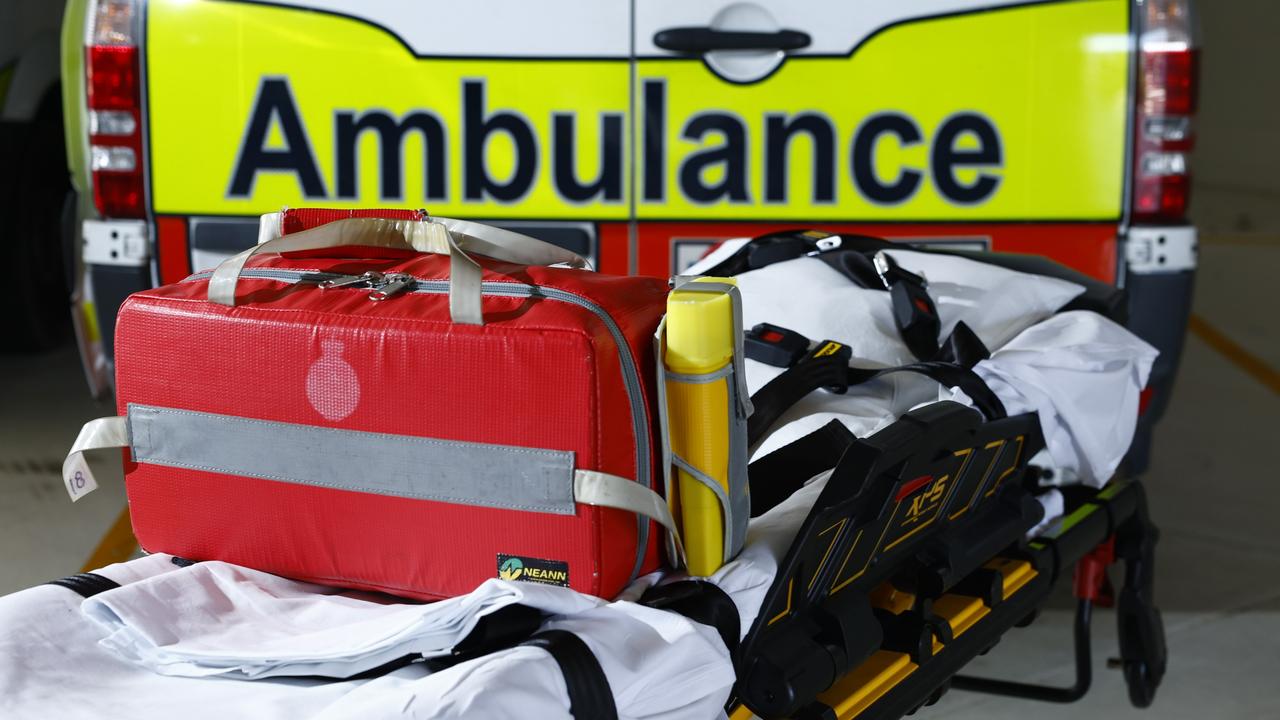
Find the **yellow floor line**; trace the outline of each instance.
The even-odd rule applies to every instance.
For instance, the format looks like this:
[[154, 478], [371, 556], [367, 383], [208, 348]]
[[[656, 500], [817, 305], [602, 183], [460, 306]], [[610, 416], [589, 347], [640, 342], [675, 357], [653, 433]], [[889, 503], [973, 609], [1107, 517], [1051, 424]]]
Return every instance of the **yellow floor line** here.
[[97, 546], [80, 571], [87, 572], [113, 563], [122, 562], [128, 559], [137, 549], [137, 542], [133, 535], [128, 507], [126, 506], [121, 512], [113, 524], [99, 542]]
[[1202, 235], [1199, 239], [1200, 244], [1213, 245], [1246, 246], [1276, 248], [1280, 248], [1280, 235], [1243, 233], [1245, 234]]
[[1268, 388], [1272, 393], [1280, 395], [1280, 373], [1271, 367], [1264, 361], [1240, 346], [1203, 318], [1193, 313], [1189, 321], [1189, 330], [1241, 370]]

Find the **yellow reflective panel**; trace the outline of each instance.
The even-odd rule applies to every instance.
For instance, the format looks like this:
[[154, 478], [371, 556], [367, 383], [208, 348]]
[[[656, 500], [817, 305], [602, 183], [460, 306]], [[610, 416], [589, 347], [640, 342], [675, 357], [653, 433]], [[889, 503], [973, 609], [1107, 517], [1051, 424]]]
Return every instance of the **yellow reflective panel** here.
[[[714, 76], [699, 60], [639, 60], [633, 94], [628, 60], [468, 60], [417, 58], [391, 34], [364, 22], [320, 13], [250, 4], [156, 0], [148, 5], [147, 64], [152, 202], [159, 213], [253, 214], [289, 206], [428, 206], [437, 213], [493, 217], [623, 220], [630, 216], [633, 132], [635, 139], [635, 201], [641, 219], [931, 220], [1000, 219], [1115, 219], [1121, 205], [1127, 72], [1125, 0], [1048, 3], [906, 23], [876, 34], [850, 57], [791, 57], [774, 76], [753, 85], [733, 85]], [[633, 126], [627, 116], [633, 101], [640, 114]]]
[[[752, 85], [733, 85], [718, 78], [699, 60], [640, 60], [636, 107], [649, 115], [645, 128], [664, 127], [664, 133], [644, 132], [637, 137], [640, 218], [969, 220], [973, 219], [1116, 219], [1122, 200], [1127, 81], [1126, 45], [1101, 39], [1123, 37], [1128, 25], [1126, 1], [1093, 0], [1027, 6], [906, 23], [876, 34], [848, 58], [789, 58], [773, 76]], [[655, 175], [650, 157], [663, 157], [667, 166]]]
[[433, 213], [503, 217], [625, 219], [629, 216], [628, 95], [631, 68], [627, 59], [582, 61], [418, 59], [389, 33], [360, 21], [313, 12], [247, 4], [158, 0], [149, 4], [147, 40], [153, 203], [159, 213], [252, 214], [305, 205], [430, 207]]

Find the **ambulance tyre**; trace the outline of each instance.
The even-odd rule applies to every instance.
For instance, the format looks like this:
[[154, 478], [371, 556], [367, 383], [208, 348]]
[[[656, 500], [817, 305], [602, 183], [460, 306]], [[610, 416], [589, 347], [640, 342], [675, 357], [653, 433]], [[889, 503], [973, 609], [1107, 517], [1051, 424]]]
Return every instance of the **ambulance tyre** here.
[[4, 170], [0, 175], [0, 242], [5, 250], [0, 269], [0, 305], [4, 310], [0, 326], [0, 352], [35, 352], [53, 349], [68, 338], [70, 325], [69, 298], [63, 232], [65, 203], [70, 190], [62, 126], [59, 89], [55, 86], [47, 94], [32, 123], [0, 123]]

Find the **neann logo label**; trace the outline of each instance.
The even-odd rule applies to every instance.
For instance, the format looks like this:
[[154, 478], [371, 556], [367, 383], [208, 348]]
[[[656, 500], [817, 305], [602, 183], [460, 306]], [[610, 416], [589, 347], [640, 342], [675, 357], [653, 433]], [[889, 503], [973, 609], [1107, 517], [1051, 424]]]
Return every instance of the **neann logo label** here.
[[566, 562], [511, 555], [497, 554], [497, 576], [502, 580], [532, 582], [567, 587], [569, 583], [569, 568]]

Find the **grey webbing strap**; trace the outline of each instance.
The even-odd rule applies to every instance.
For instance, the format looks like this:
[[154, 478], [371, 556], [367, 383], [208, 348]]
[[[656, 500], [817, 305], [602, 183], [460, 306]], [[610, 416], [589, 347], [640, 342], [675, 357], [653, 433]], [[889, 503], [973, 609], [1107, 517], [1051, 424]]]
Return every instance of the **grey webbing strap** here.
[[97, 486], [81, 454], [90, 449], [129, 447], [136, 462], [357, 492], [516, 510], [572, 515], [578, 503], [620, 509], [655, 520], [667, 528], [678, 551], [682, 553], [672, 516], [664, 499], [647, 486], [624, 477], [596, 471], [575, 469], [573, 452], [435, 439], [268, 421], [217, 414], [130, 404], [127, 417], [103, 418], [88, 422], [64, 463], [64, 478], [74, 499], [90, 491], [71, 492], [77, 483]]
[[294, 234], [275, 236], [226, 260], [215, 269], [209, 279], [208, 298], [210, 302], [231, 307], [236, 305], [236, 289], [241, 272], [250, 258], [259, 253], [276, 253], [347, 246], [381, 247], [450, 255], [450, 319], [459, 324], [484, 324], [481, 309], [481, 267], [468, 255], [468, 251], [502, 260], [529, 265], [567, 265], [574, 268], [589, 268], [589, 263], [576, 253], [518, 233], [474, 222], [444, 218], [429, 218], [425, 220], [392, 220], [376, 218], [348, 218]]
[[[665, 337], [666, 319], [665, 314], [655, 331], [654, 346], [657, 387], [657, 412], [659, 420], [659, 433], [662, 468], [662, 494], [665, 498], [669, 514], [671, 514], [675, 500], [674, 495], [674, 486], [671, 475], [672, 461], [672, 451], [669, 433], [669, 413], [665, 377]], [[678, 553], [669, 533], [666, 549], [669, 563], [674, 567], [679, 568], [685, 567], [687, 563], [683, 553]]]
[[736, 536], [732, 514], [734, 510], [734, 505], [724, 487], [714, 479], [687, 461], [677, 454], [673, 453], [672, 458], [673, 465], [686, 473], [702, 485], [708, 488], [716, 497], [721, 509], [729, 509], [724, 513], [726, 522], [722, 522], [722, 545], [724, 562], [731, 560], [734, 552]]
[[595, 471], [577, 470], [574, 474], [574, 497], [576, 501], [585, 504], [624, 510], [655, 520], [667, 530], [668, 542], [674, 551], [674, 555], [683, 562], [684, 550], [675, 521], [666, 500], [651, 489], [639, 483], [623, 477]]
[[102, 449], [127, 447], [129, 443], [127, 425], [124, 417], [106, 417], [89, 421], [83, 427], [63, 463], [62, 472], [64, 483], [70, 497], [73, 502], [95, 490], [98, 486], [92, 470], [84, 458], [84, 452]]
[[667, 369], [665, 373], [666, 378], [685, 384], [707, 384], [712, 383], [729, 376], [734, 373], [734, 367], [735, 363], [730, 363], [717, 370], [709, 373], [697, 374], [678, 373]]

